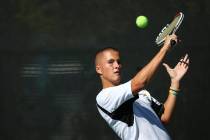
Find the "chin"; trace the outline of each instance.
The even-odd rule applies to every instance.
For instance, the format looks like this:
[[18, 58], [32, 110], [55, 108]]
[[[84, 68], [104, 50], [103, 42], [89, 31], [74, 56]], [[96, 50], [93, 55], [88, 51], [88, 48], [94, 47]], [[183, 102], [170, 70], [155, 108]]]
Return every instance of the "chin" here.
[[121, 79], [117, 79], [114, 83], [115, 85], [119, 85], [121, 83]]

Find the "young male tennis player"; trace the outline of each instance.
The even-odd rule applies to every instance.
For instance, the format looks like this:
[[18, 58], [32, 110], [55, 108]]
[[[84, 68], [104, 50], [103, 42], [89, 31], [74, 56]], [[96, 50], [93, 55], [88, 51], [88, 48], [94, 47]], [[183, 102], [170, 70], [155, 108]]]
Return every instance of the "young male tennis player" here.
[[95, 66], [96, 70], [101, 80], [103, 89], [98, 93], [96, 99], [98, 111], [108, 124], [121, 139], [126, 140], [170, 140], [170, 137], [167, 132], [162, 123], [168, 123], [170, 119], [175, 105], [176, 99], [180, 89], [180, 81], [188, 70], [189, 60], [188, 55], [181, 59], [174, 68], [170, 68], [167, 64], [163, 64], [165, 67], [169, 75], [171, 80], [171, 84], [168, 90], [168, 96], [165, 102], [161, 103], [152, 97], [148, 91], [144, 89], [159, 66], [167, 53], [171, 49], [170, 41], [173, 40], [177, 41], [177, 37], [174, 33], [173, 35], [167, 36], [165, 42], [163, 46], [160, 50], [148, 64], [142, 69], [131, 79], [125, 83], [121, 83], [121, 70], [122, 66], [120, 62], [120, 53], [117, 49], [113, 48], [105, 48], [97, 52], [95, 59]]

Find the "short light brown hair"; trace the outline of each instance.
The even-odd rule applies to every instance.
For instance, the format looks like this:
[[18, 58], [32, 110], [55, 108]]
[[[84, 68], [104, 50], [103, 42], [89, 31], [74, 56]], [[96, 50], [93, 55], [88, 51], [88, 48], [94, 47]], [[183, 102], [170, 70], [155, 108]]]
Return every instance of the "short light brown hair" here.
[[106, 51], [110, 50], [114, 50], [114, 51], [118, 52], [120, 51], [116, 48], [112, 47], [107, 47], [103, 48], [99, 50], [95, 53], [95, 64], [96, 66], [99, 55]]

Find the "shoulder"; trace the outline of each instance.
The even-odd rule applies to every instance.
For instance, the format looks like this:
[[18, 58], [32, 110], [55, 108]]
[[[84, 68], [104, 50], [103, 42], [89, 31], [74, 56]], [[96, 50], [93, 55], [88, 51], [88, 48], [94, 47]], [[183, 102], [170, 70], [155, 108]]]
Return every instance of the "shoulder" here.
[[112, 103], [117, 101], [119, 104], [119, 100], [126, 100], [128, 98], [132, 97], [131, 89], [131, 85], [129, 80], [128, 82], [127, 82], [123, 84], [121, 84], [117, 86], [106, 88], [101, 90], [96, 97], [96, 100], [98, 104], [102, 106], [108, 103], [108, 102], [112, 102]]
[[103, 91], [105, 90], [103, 88], [98, 94], [96, 97], [96, 100], [97, 104], [101, 105], [104, 101], [107, 95], [107, 92]]
[[108, 103], [108, 102], [110, 98], [111, 97], [115, 96], [117, 91], [116, 89], [118, 88], [114, 87], [109, 87], [111, 88], [102, 89], [98, 94], [96, 97], [96, 100], [98, 104], [102, 106], [107, 103]]
[[117, 86], [110, 87], [103, 89], [98, 93], [97, 98], [100, 98], [100, 96], [104, 96], [104, 94], [115, 92], [117, 92], [125, 90], [131, 91], [131, 81], [128, 81], [128, 82], [121, 84]]

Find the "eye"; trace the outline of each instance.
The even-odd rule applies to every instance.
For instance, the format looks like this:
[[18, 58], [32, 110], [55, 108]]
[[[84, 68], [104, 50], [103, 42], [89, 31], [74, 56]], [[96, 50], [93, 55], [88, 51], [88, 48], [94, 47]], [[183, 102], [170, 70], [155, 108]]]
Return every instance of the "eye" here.
[[114, 61], [115, 60], [111, 59], [107, 62], [110, 64], [114, 63]]
[[121, 62], [120, 59], [119, 61], [118, 59], [117, 62], [120, 66]]

